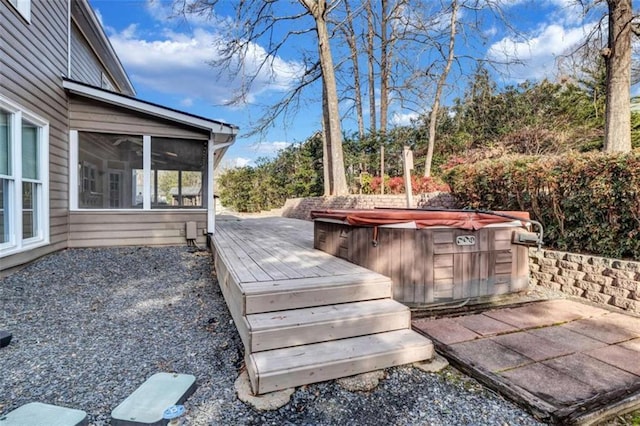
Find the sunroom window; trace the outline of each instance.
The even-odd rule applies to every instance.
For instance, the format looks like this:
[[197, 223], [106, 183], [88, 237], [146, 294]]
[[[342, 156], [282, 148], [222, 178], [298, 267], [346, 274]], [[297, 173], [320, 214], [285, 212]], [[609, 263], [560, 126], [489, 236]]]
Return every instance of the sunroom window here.
[[78, 143], [78, 207], [84, 209], [131, 209], [142, 208], [143, 204], [142, 177], [141, 171], [143, 167], [143, 140], [142, 136], [97, 133], [89, 132], [79, 132]]
[[173, 208], [177, 207], [186, 208], [192, 207], [199, 208], [203, 207], [203, 174], [206, 156], [206, 144], [200, 141], [178, 140], [167, 138], [155, 138], [151, 138], [151, 154], [153, 182], [152, 187], [152, 208]]
[[48, 124], [39, 118], [23, 110], [19, 106], [0, 96], [0, 257], [48, 243], [49, 230], [48, 225]]
[[[77, 209], [145, 209], [204, 208], [204, 173], [206, 165], [207, 149], [206, 141], [143, 136], [137, 135], [107, 134], [81, 131], [77, 133], [78, 152], [77, 177]], [[149, 202], [145, 204], [145, 196], [149, 196]]]

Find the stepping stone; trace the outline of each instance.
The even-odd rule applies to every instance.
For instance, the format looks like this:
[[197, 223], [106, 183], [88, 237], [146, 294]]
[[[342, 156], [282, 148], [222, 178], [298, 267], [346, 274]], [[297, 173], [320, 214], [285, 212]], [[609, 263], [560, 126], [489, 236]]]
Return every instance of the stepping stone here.
[[170, 406], [183, 403], [196, 390], [196, 378], [192, 375], [169, 373], [156, 373], [148, 379], [111, 412], [112, 426], [119, 426], [164, 425], [163, 412]]
[[36, 402], [32, 402], [24, 405], [4, 416], [0, 417], [0, 426], [23, 426], [27, 425], [32, 426], [83, 426], [88, 424], [87, 414], [83, 411]]
[[7, 346], [8, 346], [12, 338], [12, 334], [4, 330], [0, 330], [0, 348]]

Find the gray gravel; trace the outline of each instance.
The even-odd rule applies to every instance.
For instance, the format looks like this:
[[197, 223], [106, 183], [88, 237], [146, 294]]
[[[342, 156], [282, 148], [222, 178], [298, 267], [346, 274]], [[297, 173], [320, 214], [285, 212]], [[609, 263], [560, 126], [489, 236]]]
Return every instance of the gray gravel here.
[[194, 374], [199, 387], [186, 404], [188, 413], [184, 425], [533, 425], [539, 424], [525, 412], [450, 367], [439, 373], [426, 373], [410, 367], [389, 368], [379, 387], [371, 393], [354, 393], [344, 390], [333, 381], [298, 388], [289, 404], [274, 412], [259, 412], [239, 401], [232, 386], [242, 367], [242, 345], [211, 270], [210, 254], [203, 252], [192, 252], [185, 248], [163, 248], [74, 249], [50, 255], [0, 281], [0, 329], [7, 329], [14, 334], [12, 344], [0, 350], [0, 415], [27, 403], [35, 401], [81, 409], [87, 412], [92, 425], [109, 425], [110, 411], [154, 373], [162, 371]]

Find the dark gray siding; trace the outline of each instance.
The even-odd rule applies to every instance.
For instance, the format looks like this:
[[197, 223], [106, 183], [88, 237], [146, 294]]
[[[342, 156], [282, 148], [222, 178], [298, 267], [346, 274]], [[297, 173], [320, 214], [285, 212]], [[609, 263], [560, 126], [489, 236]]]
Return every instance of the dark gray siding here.
[[109, 90], [114, 90], [114, 84], [109, 80], [107, 86], [103, 86], [103, 75], [107, 76], [107, 73], [88, 43], [76, 25], [72, 22], [71, 45], [71, 78], [97, 87], [102, 87]]
[[3, 258], [0, 262], [0, 270], [7, 269], [34, 259], [40, 256], [67, 246], [68, 226], [68, 115], [67, 98], [63, 89], [61, 77], [67, 73], [67, 26], [68, 21], [66, 0], [36, 0], [31, 3], [31, 22], [27, 23], [5, 0], [0, 0], [0, 93], [7, 98], [47, 120], [50, 125], [49, 141], [50, 145], [50, 231], [51, 245], [45, 247]]

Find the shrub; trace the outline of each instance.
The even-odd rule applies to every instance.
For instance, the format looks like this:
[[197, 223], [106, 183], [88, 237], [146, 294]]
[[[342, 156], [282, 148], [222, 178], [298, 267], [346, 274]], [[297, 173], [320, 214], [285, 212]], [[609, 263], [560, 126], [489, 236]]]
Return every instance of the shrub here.
[[[449, 192], [450, 190], [448, 185], [437, 178], [418, 176], [412, 176], [412, 193], [416, 194], [438, 192]], [[367, 194], [380, 194], [381, 177], [377, 176], [373, 176], [364, 173], [361, 179], [362, 185], [362, 193]], [[392, 194], [396, 195], [405, 193], [404, 177], [393, 177], [385, 176], [385, 194]]]
[[640, 260], [640, 149], [626, 154], [605, 154], [601, 153], [569, 154], [565, 156], [513, 157], [459, 165], [449, 170], [444, 177], [451, 187], [453, 195], [464, 205], [472, 208], [529, 211], [533, 217], [545, 226], [545, 243], [556, 249], [579, 252], [588, 252], [603, 256]]

